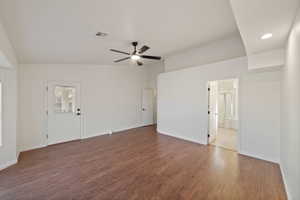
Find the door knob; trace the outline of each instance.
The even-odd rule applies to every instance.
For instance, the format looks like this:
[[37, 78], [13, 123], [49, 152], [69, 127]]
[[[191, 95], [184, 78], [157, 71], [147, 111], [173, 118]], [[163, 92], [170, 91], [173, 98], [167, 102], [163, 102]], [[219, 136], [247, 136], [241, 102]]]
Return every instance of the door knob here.
[[142, 108], [142, 111], [146, 111], [146, 109], [144, 108]]
[[80, 116], [81, 115], [81, 111], [80, 108], [77, 108], [76, 113], [76, 115]]

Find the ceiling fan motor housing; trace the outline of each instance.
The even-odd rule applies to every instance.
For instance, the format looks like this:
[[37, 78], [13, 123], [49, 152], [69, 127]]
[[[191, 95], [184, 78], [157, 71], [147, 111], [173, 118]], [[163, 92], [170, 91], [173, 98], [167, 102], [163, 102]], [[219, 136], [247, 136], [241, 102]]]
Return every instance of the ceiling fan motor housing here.
[[132, 45], [135, 47], [138, 45], [138, 42], [136, 41], [131, 43], [133, 44]]

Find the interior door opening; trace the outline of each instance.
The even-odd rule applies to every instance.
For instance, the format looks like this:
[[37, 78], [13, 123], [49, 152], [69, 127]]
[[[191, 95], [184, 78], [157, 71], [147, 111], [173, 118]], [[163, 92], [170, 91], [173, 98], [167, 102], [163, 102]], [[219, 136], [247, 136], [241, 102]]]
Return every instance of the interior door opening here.
[[142, 120], [143, 126], [147, 126], [155, 124], [154, 123], [154, 90], [150, 88], [145, 88], [147, 89], [143, 89], [142, 94]]
[[208, 81], [208, 117], [209, 121], [208, 128], [208, 144], [227, 149], [234, 151], [238, 151], [238, 125], [239, 123], [238, 108], [239, 97], [238, 92], [238, 79], [229, 79], [225, 80]]

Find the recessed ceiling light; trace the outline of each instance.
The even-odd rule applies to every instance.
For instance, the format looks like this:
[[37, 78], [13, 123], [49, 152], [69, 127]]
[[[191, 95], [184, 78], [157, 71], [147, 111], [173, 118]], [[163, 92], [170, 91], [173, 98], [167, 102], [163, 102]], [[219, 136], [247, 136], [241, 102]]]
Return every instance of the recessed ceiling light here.
[[264, 34], [261, 38], [262, 40], [266, 40], [267, 39], [272, 38], [273, 34], [271, 33], [268, 33]]
[[132, 55], [131, 58], [133, 60], [139, 60], [141, 57], [138, 55]]
[[109, 34], [102, 32], [97, 32], [96, 35], [98, 37], [105, 37]]

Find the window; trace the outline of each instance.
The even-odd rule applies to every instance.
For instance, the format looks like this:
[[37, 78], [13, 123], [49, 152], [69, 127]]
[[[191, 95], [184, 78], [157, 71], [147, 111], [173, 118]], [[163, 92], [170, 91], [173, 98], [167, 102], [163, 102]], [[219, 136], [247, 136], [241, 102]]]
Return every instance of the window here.
[[75, 113], [75, 89], [74, 87], [66, 86], [55, 86], [54, 93], [55, 100], [54, 103], [54, 111], [57, 113]]

